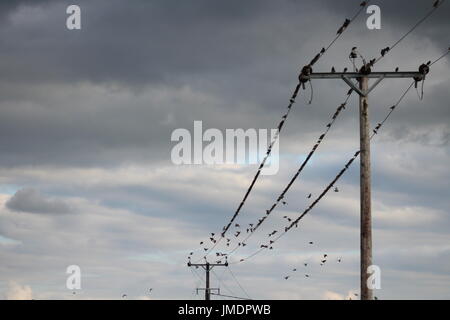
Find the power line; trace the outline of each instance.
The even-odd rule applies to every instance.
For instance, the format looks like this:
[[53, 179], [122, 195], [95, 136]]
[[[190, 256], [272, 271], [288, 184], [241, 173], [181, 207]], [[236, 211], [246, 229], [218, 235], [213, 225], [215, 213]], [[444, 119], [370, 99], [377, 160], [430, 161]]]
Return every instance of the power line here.
[[[360, 151], [357, 151], [352, 158], [348, 161], [344, 167], [327, 186], [317, 198], [312, 202], [308, 208], [306, 208], [300, 216], [284, 229], [284, 232], [274, 239], [271, 244], [260, 248], [250, 255], [245, 258], [235, 262], [230, 262], [230, 264], [238, 264], [247, 261], [260, 253], [264, 250], [270, 249], [277, 241], [293, 228], [298, 226], [300, 220], [314, 208], [323, 198], [335, 184], [350, 167], [352, 163], [356, 160], [360, 153]], [[400, 98], [396, 103], [390, 110], [387, 117], [380, 123], [378, 125], [378, 130], [382, 127], [393, 111], [401, 102], [412, 87], [411, 84], [403, 93]], [[373, 134], [371, 138], [373, 138]]]
[[333, 45], [341, 36], [351, 23], [358, 17], [370, 0], [368, 1], [364, 1], [360, 3], [360, 7], [361, 7], [351, 19], [346, 19], [343, 24], [339, 29], [335, 38], [331, 41], [327, 47], [321, 49], [321, 50], [313, 59], [310, 64], [304, 67], [303, 68], [299, 77], [299, 81], [290, 100], [290, 103], [285, 114], [282, 118], [277, 128], [277, 132], [270, 145], [269, 146], [265, 156], [258, 169], [257, 172], [245, 194], [243, 199], [229, 222], [223, 229], [221, 233], [221, 236], [218, 240], [214, 239], [212, 248], [207, 250], [205, 257], [220, 243], [239, 214], [243, 206], [254, 186], [267, 160], [271, 153], [273, 147], [277, 140], [278, 140], [279, 134], [285, 123], [293, 105], [294, 104], [300, 89], [308, 81], [304, 81], [302, 77], [313, 71], [312, 67]]
[[238, 285], [244, 294], [250, 299], [251, 299], [248, 293], [247, 292], [240, 283], [237, 279], [236, 277], [229, 266], [227, 267], [229, 268], [227, 268], [235, 281]]
[[241, 245], [241, 243], [245, 244], [270, 215], [273, 211], [285, 197], [286, 194], [293, 184], [297, 179], [320, 145], [327, 135], [333, 125], [340, 114], [345, 108], [351, 95], [354, 90], [350, 90], [347, 95], [347, 97], [343, 103], [339, 105], [339, 106], [333, 115], [331, 121], [327, 124], [325, 132], [320, 135], [316, 143], [311, 150], [297, 171], [283, 190], [276, 200], [268, 210], [266, 210], [266, 214], [259, 219], [254, 228], [251, 228], [249, 233], [245, 239], [241, 242], [232, 250], [227, 254], [228, 257], [238, 249]]
[[211, 294], [211, 295], [223, 297], [236, 299], [241, 300], [251, 300], [253, 299], [239, 297], [235, 296], [227, 295], [212, 293]]
[[392, 50], [410, 34], [417, 28], [435, 12], [445, 1], [446, 0], [438, 0], [434, 2], [433, 7], [426, 15], [422, 18], [407, 32], [398, 40], [392, 45], [382, 50], [381, 56], [380, 56], [374, 60], [371, 64], [372, 66], [383, 58], [384, 58], [385, 54]]
[[[217, 274], [214, 270], [211, 270], [214, 276], [216, 277], [218, 281], [230, 294], [235, 295], [235, 293], [225, 285], [224, 281], [222, 281], [222, 280]], [[224, 273], [226, 270], [223, 271], [223, 272]]]

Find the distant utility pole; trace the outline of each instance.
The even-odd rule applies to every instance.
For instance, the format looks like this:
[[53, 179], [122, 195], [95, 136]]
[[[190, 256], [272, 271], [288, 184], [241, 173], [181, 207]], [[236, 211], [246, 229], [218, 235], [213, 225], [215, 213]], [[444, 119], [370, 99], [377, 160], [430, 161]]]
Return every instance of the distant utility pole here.
[[205, 288], [197, 288], [197, 294], [199, 290], [204, 290], [205, 292], [205, 300], [211, 300], [211, 291], [217, 291], [220, 296], [220, 288], [210, 288], [210, 271], [211, 271], [213, 267], [228, 267], [228, 261], [223, 264], [219, 263], [213, 264], [208, 263], [208, 262], [201, 264], [197, 264], [188, 262], [188, 267], [201, 267], [205, 270], [206, 276], [205, 284]]
[[[303, 75], [301, 81], [306, 82], [312, 79], [339, 79], [343, 80], [355, 91], [359, 94], [360, 143], [360, 250], [361, 254], [360, 273], [360, 292], [362, 300], [373, 300], [373, 291], [368, 285], [367, 281], [369, 277], [368, 271], [368, 267], [372, 265], [372, 237], [371, 214], [371, 181], [370, 158], [370, 126], [368, 110], [368, 98], [369, 94], [383, 79], [396, 78], [412, 78], [417, 81], [423, 80], [427, 71], [417, 72], [371, 72], [370, 66], [367, 64], [361, 68], [359, 72], [345, 73], [334, 72], [328, 73], [313, 73], [311, 68], [309, 73]], [[369, 79], [376, 79], [374, 83], [369, 88]], [[356, 79], [360, 85], [355, 84], [351, 79]]]

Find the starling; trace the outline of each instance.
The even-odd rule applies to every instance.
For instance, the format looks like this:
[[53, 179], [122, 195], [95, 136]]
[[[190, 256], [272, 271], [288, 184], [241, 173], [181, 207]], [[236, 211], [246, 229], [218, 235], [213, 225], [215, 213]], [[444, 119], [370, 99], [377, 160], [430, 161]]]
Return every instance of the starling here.
[[310, 193], [307, 198], [310, 199], [312, 196], [312, 194]]
[[334, 65], [331, 70], [331, 73], [335, 73], [336, 71], [334, 67]]

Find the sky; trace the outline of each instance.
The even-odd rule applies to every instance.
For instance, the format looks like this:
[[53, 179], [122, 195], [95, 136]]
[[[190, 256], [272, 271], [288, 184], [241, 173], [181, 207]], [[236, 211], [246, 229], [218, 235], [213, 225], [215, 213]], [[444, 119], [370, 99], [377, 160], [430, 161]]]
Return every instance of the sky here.
[[[187, 256], [192, 250], [196, 259], [203, 256], [200, 240], [209, 244], [210, 233], [218, 234], [232, 216], [256, 172], [258, 165], [175, 165], [171, 160], [171, 132], [182, 127], [192, 132], [196, 121], [202, 121], [204, 129], [274, 129], [285, 111], [301, 68], [332, 40], [344, 20], [353, 16], [359, 7], [359, 1], [266, 0], [230, 1], [191, 0], [187, 1], [49, 0], [1, 1], [0, 7], [0, 299], [121, 299], [125, 293], [128, 299], [201, 299], [194, 289], [204, 286], [202, 271], [186, 267]], [[449, 61], [448, 55], [433, 66], [425, 81], [422, 101], [412, 88], [372, 142], [373, 263], [381, 269], [381, 288], [374, 293], [380, 299], [450, 299], [450, 209], [448, 164], [450, 160]], [[337, 184], [339, 192], [330, 192], [304, 219], [269, 251], [265, 251], [243, 263], [213, 269], [212, 284], [224, 294], [259, 299], [355, 299], [359, 289], [359, 169], [357, 160]], [[314, 99], [309, 106], [310, 87], [300, 93], [280, 136], [279, 174], [260, 177], [236, 221], [244, 226], [257, 220], [277, 197], [315, 143], [338, 106], [345, 100], [348, 87], [340, 80], [313, 80]], [[273, 230], [280, 230], [287, 224], [283, 216], [294, 218], [310, 204], [309, 193], [316, 197], [359, 148], [358, 99], [353, 95], [321, 146], [284, 199], [288, 203], [279, 207], [246, 245], [229, 258], [236, 261], [254, 252]], [[313, 68], [315, 72], [352, 69], [348, 56], [353, 46], [367, 59], [379, 56], [381, 49], [393, 44], [432, 8], [433, 1], [371, 1], [381, 8], [381, 30], [370, 30], [365, 26], [369, 15], [363, 12]], [[439, 57], [449, 49], [450, 3], [445, 3], [374, 67], [375, 71], [416, 71], [419, 65]], [[405, 79], [386, 79], [370, 94], [369, 105], [372, 127], [379, 123], [411, 82]], [[73, 3], [81, 6], [81, 30], [66, 29], [66, 7]], [[81, 290], [67, 289], [67, 266], [76, 265], [81, 269]], [[327, 264], [320, 266], [322, 255], [328, 254]], [[228, 251], [223, 242], [217, 250]]]

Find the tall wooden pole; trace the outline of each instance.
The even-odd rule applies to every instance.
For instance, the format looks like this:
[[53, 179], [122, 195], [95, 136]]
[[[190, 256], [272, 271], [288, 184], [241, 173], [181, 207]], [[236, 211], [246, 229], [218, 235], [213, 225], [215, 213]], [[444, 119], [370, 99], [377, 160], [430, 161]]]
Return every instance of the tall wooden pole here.
[[206, 270], [206, 279], [205, 296], [205, 300], [210, 300], [210, 268], [210, 264], [208, 263], [206, 263], [205, 272]]
[[[372, 237], [371, 214], [371, 184], [370, 161], [370, 127], [368, 109], [368, 99], [367, 94], [359, 97], [360, 103], [360, 159], [360, 240], [361, 268], [360, 270], [361, 300], [373, 300], [373, 291], [367, 286], [367, 280], [369, 276], [368, 271], [368, 267], [372, 265]], [[368, 77], [363, 77], [359, 81], [360, 89], [363, 93], [368, 91]]]

